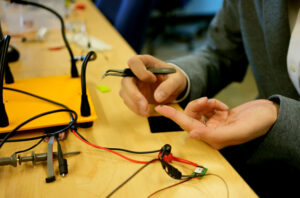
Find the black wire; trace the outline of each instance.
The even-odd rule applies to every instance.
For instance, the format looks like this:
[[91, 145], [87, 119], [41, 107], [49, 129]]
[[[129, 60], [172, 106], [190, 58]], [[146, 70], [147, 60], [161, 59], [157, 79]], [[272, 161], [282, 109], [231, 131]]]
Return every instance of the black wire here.
[[[43, 137], [47, 137], [47, 135], [44, 135], [35, 137], [28, 138], [24, 138], [16, 139], [6, 140], [7, 144], [9, 142], [17, 142], [30, 141], [43, 138]], [[0, 139], [1, 142], [3, 139]]]
[[[3, 89], [12, 91], [20, 93], [31, 96], [38, 99], [54, 104], [62, 107], [69, 110], [71, 109], [69, 108], [65, 105], [61, 103], [45, 98], [41, 96], [36, 95], [32, 93], [30, 93], [26, 91], [21, 90], [13, 88], [5, 87], [3, 87]], [[73, 111], [73, 112], [70, 112], [71, 122], [73, 122], [75, 118], [76, 121], [77, 119], [77, 113]], [[75, 117], [74, 119], [73, 114], [74, 113]]]
[[[72, 110], [68, 109], [58, 109], [56, 110], [50, 111], [39, 114], [33, 117], [28, 119], [16, 127], [4, 137], [0, 144], [0, 149], [6, 141], [8, 139], [16, 133], [18, 129], [30, 122], [34, 120], [43, 116], [55, 113], [62, 112], [70, 112], [74, 113], [75, 116], [76, 114], [77, 113]], [[68, 126], [53, 133], [51, 134], [57, 134], [62, 132], [68, 129], [74, 124], [77, 119], [77, 116], [76, 119], [74, 121], [70, 122]]]
[[21, 150], [14, 153], [14, 154], [18, 154], [21, 153], [26, 152], [34, 148], [40, 144], [45, 138], [44, 136], [43, 138], [42, 138], [34, 145], [24, 150]]
[[[147, 151], [135, 151], [119, 148], [114, 148], [106, 147], [102, 147], [110, 150], [115, 150], [122, 151], [135, 154], [146, 154], [157, 153], [161, 151], [161, 149], [157, 150]], [[84, 140], [90, 143], [87, 139], [80, 134], [76, 128], [75, 130], [74, 130], [76, 134], [82, 138]]]
[[56, 16], [60, 21], [61, 25], [61, 31], [64, 42], [67, 49], [70, 55], [71, 61], [71, 73], [72, 77], [77, 77], [79, 76], [78, 73], [76, 66], [76, 61], [75, 61], [73, 53], [66, 37], [65, 32], [65, 26], [63, 18], [61, 17], [59, 13], [58, 13], [54, 10], [41, 4], [33, 2], [28, 1], [16, 0], [11, 0], [12, 3], [16, 3], [19, 4], [35, 6], [46, 10], [50, 12]]
[[[70, 112], [71, 121], [70, 122], [66, 127], [55, 132], [47, 134], [42, 136], [36, 137], [34, 138], [36, 139], [53, 135], [57, 134], [64, 131], [68, 129], [76, 123], [77, 119], [77, 113], [70, 109], [65, 105], [49, 99], [33, 94], [22, 90], [12, 88], [4, 87], [3, 88], [3, 89], [17, 92], [34, 97], [41, 100], [57, 105], [62, 107], [66, 109], [60, 111], [66, 111]], [[44, 114], [47, 115], [47, 111], [46, 114], [44, 112], [43, 115], [40, 114], [29, 119], [25, 121], [19, 125], [12, 131], [7, 134], [4, 138], [5, 139], [1, 139], [0, 148], [2, 147], [2, 146], [8, 139], [10, 137], [22, 126], [35, 119], [44, 115]], [[25, 139], [21, 139], [21, 141], [28, 141]], [[28, 138], [28, 140], [33, 140], [33, 138]], [[52, 114], [50, 113], [48, 112], [48, 114]], [[57, 112], [52, 112], [55, 113]]]
[[3, 83], [5, 68], [5, 64], [7, 55], [7, 51], [9, 46], [10, 36], [5, 36], [3, 40], [2, 39], [1, 43], [0, 47], [1, 47], [2, 44], [2, 48], [0, 48], [0, 50], [1, 50], [0, 59], [0, 101], [3, 102]]
[[157, 158], [154, 159], [148, 162], [141, 167], [130, 176], [123, 182], [118, 186], [111, 192], [105, 197], [108, 198], [110, 197], [118, 190], [123, 186], [136, 175], [142, 170], [150, 164], [158, 160]]
[[[3, 89], [12, 91], [20, 93], [31, 96], [35, 98], [37, 98], [41, 100], [43, 100], [50, 103], [60, 106], [66, 109], [70, 109], [67, 106], [61, 103], [54, 101], [50, 99], [45, 98], [41, 96], [36, 95], [32, 93], [30, 93], [26, 91], [13, 88], [5, 87], [3, 87]], [[73, 116], [72, 117], [72, 119], [74, 119]], [[72, 114], [71, 112], [70, 115], [72, 115]]]

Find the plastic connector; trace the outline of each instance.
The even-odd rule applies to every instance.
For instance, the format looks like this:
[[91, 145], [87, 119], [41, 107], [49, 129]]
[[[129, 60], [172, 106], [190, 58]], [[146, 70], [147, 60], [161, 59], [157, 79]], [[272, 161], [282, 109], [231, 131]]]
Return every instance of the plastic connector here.
[[56, 180], [55, 176], [50, 176], [52, 177], [47, 177], [46, 179], [46, 183], [50, 183]]
[[68, 168], [67, 161], [68, 160], [64, 159], [63, 154], [60, 143], [58, 138], [56, 138], [57, 142], [57, 154], [59, 166], [59, 171], [61, 176], [66, 176], [64, 175], [68, 174]]
[[60, 175], [62, 176], [66, 176], [64, 175], [68, 174], [68, 167], [67, 160], [63, 158], [58, 158], [59, 162], [59, 167]]

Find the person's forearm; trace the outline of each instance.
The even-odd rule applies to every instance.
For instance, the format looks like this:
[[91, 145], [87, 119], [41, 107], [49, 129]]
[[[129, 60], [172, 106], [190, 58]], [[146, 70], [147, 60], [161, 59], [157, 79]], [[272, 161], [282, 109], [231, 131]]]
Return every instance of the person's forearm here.
[[258, 147], [251, 160], [259, 163], [260, 160], [264, 159], [264, 161], [273, 160], [283, 161], [288, 164], [292, 165], [300, 170], [300, 113], [300, 102], [280, 95], [272, 95], [269, 99], [276, 103], [280, 106], [277, 120], [273, 126], [263, 138]]

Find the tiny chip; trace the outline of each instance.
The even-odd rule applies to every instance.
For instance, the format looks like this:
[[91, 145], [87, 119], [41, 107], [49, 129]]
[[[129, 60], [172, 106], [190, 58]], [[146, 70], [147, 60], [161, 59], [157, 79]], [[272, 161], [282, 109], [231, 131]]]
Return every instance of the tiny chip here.
[[110, 92], [110, 88], [104, 85], [99, 85], [98, 84], [97, 89], [103, 93], [105, 93]]

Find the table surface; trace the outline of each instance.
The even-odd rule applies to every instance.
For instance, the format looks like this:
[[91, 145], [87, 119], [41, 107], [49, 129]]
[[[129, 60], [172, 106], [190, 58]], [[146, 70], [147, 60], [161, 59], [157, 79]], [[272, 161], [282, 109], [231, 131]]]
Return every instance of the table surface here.
[[[101, 146], [123, 148], [138, 151], [144, 151], [160, 149], [166, 143], [172, 145], [172, 155], [195, 162], [208, 168], [208, 173], [217, 175], [224, 179], [225, 183], [218, 176], [208, 175], [200, 179], [194, 179], [180, 185], [161, 192], [153, 197], [227, 197], [227, 184], [229, 192], [229, 197], [258, 197], [253, 191], [217, 150], [213, 149], [203, 142], [190, 139], [186, 132], [151, 133], [146, 118], [138, 116], [129, 110], [124, 104], [118, 93], [120, 88], [121, 78], [113, 77], [107, 77], [101, 81], [100, 76], [108, 69], [118, 69], [126, 67], [127, 58], [136, 54], [99, 11], [90, 2], [81, 0], [86, 6], [86, 10], [75, 10], [68, 20], [77, 20], [84, 21], [87, 27], [87, 33], [111, 45], [113, 50], [102, 52], [97, 52], [98, 58], [88, 63], [87, 76], [87, 84], [98, 118], [94, 123], [93, 127], [85, 129], [79, 127], [79, 131], [88, 141]], [[69, 172], [65, 177], [61, 177], [58, 172], [58, 162], [54, 160], [54, 169], [56, 177], [56, 182], [46, 184], [47, 170], [46, 162], [34, 164], [28, 162], [16, 167], [8, 166], [0, 166], [0, 197], [105, 197], [142, 165], [127, 161], [114, 154], [89, 146], [78, 140], [73, 134], [69, 133], [66, 140], [61, 143], [64, 152], [80, 150], [81, 154], [67, 157]], [[55, 51], [49, 51], [48, 47], [62, 46], [63, 42], [59, 30], [53, 30], [48, 33], [44, 42], [40, 43], [22, 43], [19, 37], [12, 38], [11, 43], [21, 52], [20, 61], [10, 64], [15, 80], [36, 77], [51, 76], [69, 74], [70, 66], [68, 53], [66, 49]], [[156, 190], [178, 182], [167, 175], [158, 161], [147, 167], [115, 193], [112, 197], [146, 197]], [[21, 150], [30, 147], [35, 141], [18, 143], [6, 143], [0, 150], [0, 157], [9, 156], [17, 150]], [[156, 154], [147, 154], [139, 155], [121, 152], [126, 156], [138, 160], [150, 160], [158, 156]], [[193, 172], [193, 167], [179, 163], [174, 161], [173, 165], [186, 174]], [[84, 55], [88, 52], [71, 43], [74, 55]], [[46, 152], [48, 144], [43, 142], [33, 150], [37, 153]], [[39, 134], [39, 132], [21, 132], [17, 138], [30, 137]], [[112, 90], [107, 93], [102, 93], [96, 87], [103, 84]], [[20, 154], [24, 156], [30, 156], [32, 151]], [[56, 150], [56, 143], [53, 148]]]

